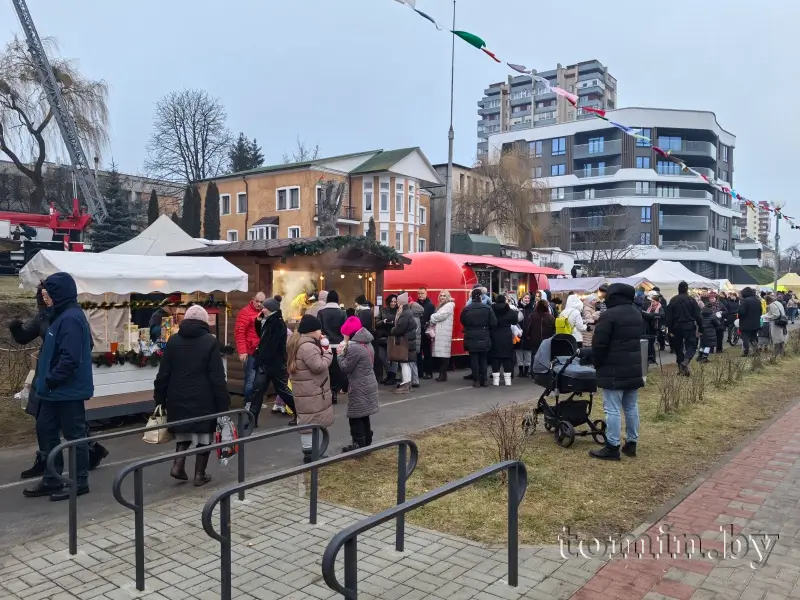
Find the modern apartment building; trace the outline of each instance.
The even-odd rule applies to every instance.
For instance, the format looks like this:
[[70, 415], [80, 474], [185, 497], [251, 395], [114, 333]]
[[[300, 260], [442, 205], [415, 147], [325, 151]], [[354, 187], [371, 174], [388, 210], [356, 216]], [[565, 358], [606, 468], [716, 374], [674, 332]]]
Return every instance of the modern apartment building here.
[[[527, 151], [538, 161], [532, 175], [546, 180], [551, 192], [552, 228], [549, 246], [575, 252], [577, 261], [602, 263], [600, 269], [628, 275], [639, 272], [658, 259], [677, 260], [704, 277], [728, 278], [732, 266], [742, 264], [733, 253], [732, 235], [733, 219], [740, 217], [739, 206], [732, 206], [730, 197], [716, 190], [692, 174], [681, 172], [676, 164], [661, 159], [646, 141], [633, 138], [595, 118], [497, 134], [490, 137], [489, 144], [497, 152], [513, 149]], [[640, 129], [658, 146], [683, 159], [687, 165], [730, 186], [733, 179], [735, 136], [721, 127], [713, 113], [700, 111], [640, 108], [626, 108], [613, 111], [609, 116], [614, 121]]]
[[579, 96], [579, 110], [575, 109], [567, 100], [549, 91], [541, 84], [535, 82], [529, 75], [510, 76], [506, 82], [494, 83], [484, 90], [484, 98], [478, 102], [478, 138], [477, 155], [479, 160], [483, 160], [490, 154], [489, 137], [494, 134], [568, 122], [589, 117], [591, 113], [584, 113], [580, 107], [586, 106], [603, 109], [617, 109], [617, 81], [599, 61], [592, 60], [564, 67], [559, 63], [555, 69], [536, 73], [555, 85]]
[[772, 241], [771, 228], [774, 217], [774, 214], [769, 211], [769, 202], [761, 201], [757, 203], [758, 210], [756, 211], [748, 209], [755, 220], [757, 217], [757, 233], [758, 237], [754, 238], [766, 246], [772, 246]]
[[[338, 230], [341, 235], [365, 235], [371, 218], [374, 220], [377, 240], [402, 252], [428, 251], [430, 198], [429, 187], [443, 185], [437, 173], [418, 147], [397, 150], [375, 150], [297, 163], [268, 166], [214, 178], [220, 193], [221, 237], [229, 242], [250, 239], [268, 239], [314, 237], [319, 235], [318, 208], [322, 180], [348, 181], [348, 193], [339, 215]], [[199, 183], [201, 194], [204, 200], [210, 179]]]

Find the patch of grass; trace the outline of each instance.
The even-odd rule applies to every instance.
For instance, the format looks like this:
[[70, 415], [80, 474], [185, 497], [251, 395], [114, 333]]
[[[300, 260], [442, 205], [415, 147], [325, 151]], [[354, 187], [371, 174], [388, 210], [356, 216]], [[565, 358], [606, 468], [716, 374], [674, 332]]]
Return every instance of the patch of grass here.
[[33, 292], [26, 290], [19, 289], [19, 278], [15, 276], [0, 276], [0, 300], [4, 301], [15, 300], [32, 300], [36, 297]]
[[[520, 510], [520, 542], [528, 544], [555, 544], [564, 525], [580, 536], [611, 536], [631, 531], [674, 494], [708, 469], [716, 460], [797, 396], [795, 380], [800, 358], [793, 355], [775, 365], [765, 365], [760, 373], [748, 373], [743, 380], [727, 388], [706, 390], [704, 401], [684, 405], [668, 415], [659, 410], [661, 373], [650, 373], [647, 387], [640, 391], [640, 456], [612, 464], [588, 458], [587, 451], [596, 447], [589, 437], [577, 439], [571, 449], [562, 449], [539, 427], [527, 461], [529, 486]], [[408, 499], [493, 463], [495, 450], [480, 433], [485, 414], [414, 435], [420, 450], [420, 463], [408, 483]], [[506, 488], [496, 481], [486, 485], [473, 486], [432, 503], [408, 515], [409, 523], [487, 543], [504, 543], [506, 536]], [[384, 451], [360, 460], [323, 470], [320, 477], [322, 499], [376, 514], [396, 502], [396, 451]], [[598, 395], [593, 415], [601, 419], [602, 410]]]

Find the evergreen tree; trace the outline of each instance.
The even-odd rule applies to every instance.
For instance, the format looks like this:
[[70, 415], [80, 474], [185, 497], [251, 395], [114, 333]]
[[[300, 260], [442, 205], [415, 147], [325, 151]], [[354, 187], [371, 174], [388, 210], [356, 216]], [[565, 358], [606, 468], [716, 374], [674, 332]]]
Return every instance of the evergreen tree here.
[[193, 200], [193, 194], [192, 192], [193, 186], [187, 185], [184, 192], [182, 203], [182, 207], [180, 223], [181, 228], [188, 234], [191, 235], [191, 224], [193, 220], [192, 214], [194, 205]]
[[203, 235], [201, 229], [202, 223], [202, 199], [199, 190], [196, 186], [192, 186], [192, 218], [190, 222], [190, 235], [195, 238], [199, 238]]
[[258, 145], [256, 139], [250, 140], [241, 132], [235, 143], [231, 145], [228, 155], [229, 161], [229, 172], [238, 172], [253, 169], [263, 165], [264, 157], [262, 150]]
[[180, 218], [177, 213], [178, 212], [173, 211], [171, 218], [174, 223], [179, 226], [181, 225]]
[[376, 234], [374, 218], [370, 217], [368, 228], [367, 232], [365, 237], [372, 240], [376, 240]]
[[158, 219], [160, 211], [158, 201], [158, 197], [157, 193], [155, 189], [152, 189], [150, 197], [148, 207], [148, 226], [150, 225]]
[[220, 239], [220, 203], [219, 190], [213, 181], [209, 183], [206, 193], [204, 208], [203, 227], [203, 234], [206, 239], [211, 240], [216, 240]]
[[108, 214], [103, 223], [94, 225], [91, 236], [92, 248], [93, 252], [103, 252], [119, 245], [137, 236], [136, 219], [126, 193], [122, 185], [122, 181], [116, 165], [112, 163], [109, 173], [102, 183], [100, 191], [105, 200]]

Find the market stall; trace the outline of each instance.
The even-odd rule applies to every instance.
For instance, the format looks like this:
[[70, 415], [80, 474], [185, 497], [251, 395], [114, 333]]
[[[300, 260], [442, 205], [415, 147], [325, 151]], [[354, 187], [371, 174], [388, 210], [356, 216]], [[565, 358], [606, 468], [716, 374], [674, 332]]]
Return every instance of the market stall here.
[[662, 295], [668, 300], [678, 294], [678, 286], [680, 282], [685, 281], [691, 290], [699, 291], [704, 290], [717, 290], [719, 286], [715, 280], [705, 278], [693, 272], [679, 262], [658, 260], [647, 269], [633, 276], [646, 279], [653, 285], [659, 287]]
[[194, 239], [182, 229], [166, 215], [162, 215], [138, 235], [132, 239], [102, 253], [109, 254], [159, 256], [165, 256], [171, 253], [205, 247], [206, 245]]
[[[67, 272], [75, 279], [79, 295], [78, 299], [89, 320], [93, 343], [93, 371], [95, 395], [86, 405], [88, 419], [93, 420], [152, 411], [153, 405], [153, 384], [163, 347], [170, 335], [176, 333], [186, 309], [193, 304], [202, 304], [209, 312], [213, 332], [219, 339], [222, 346], [228, 345], [228, 304], [226, 299], [229, 292], [247, 290], [247, 275], [223, 259], [179, 257], [141, 256], [41, 251], [20, 271], [21, 288], [33, 290], [48, 276], [57, 272]], [[146, 309], [152, 312], [160, 308], [164, 316], [159, 321], [159, 337], [153, 340], [151, 330], [131, 322], [132, 312]], [[153, 293], [170, 294], [168, 298], [156, 300], [139, 296]]]
[[605, 284], [609, 285], [613, 283], [625, 283], [637, 289], [644, 289], [644, 291], [650, 291], [654, 285], [644, 277], [613, 278], [597, 277], [587, 277], [585, 278], [557, 278], [549, 280], [549, 289], [554, 294], [568, 294], [572, 293], [581, 294], [589, 294], [597, 291], [601, 285]]
[[782, 292], [791, 291], [796, 293], [800, 293], [800, 275], [794, 272], [790, 272], [777, 280], [777, 290]]

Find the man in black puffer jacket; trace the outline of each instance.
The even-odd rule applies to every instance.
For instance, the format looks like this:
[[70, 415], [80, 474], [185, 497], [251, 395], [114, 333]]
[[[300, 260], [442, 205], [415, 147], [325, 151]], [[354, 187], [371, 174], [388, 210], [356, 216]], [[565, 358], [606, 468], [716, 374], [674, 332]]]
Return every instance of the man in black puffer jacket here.
[[690, 375], [689, 364], [696, 351], [699, 336], [703, 328], [703, 324], [700, 306], [697, 301], [688, 295], [688, 283], [683, 281], [678, 284], [678, 295], [672, 298], [666, 308], [666, 322], [670, 338], [670, 345], [674, 349], [680, 374]]
[[761, 326], [762, 308], [760, 299], [752, 288], [747, 287], [742, 290], [741, 297], [741, 301], [738, 308], [739, 324], [743, 346], [743, 356], [749, 356], [752, 346], [753, 350], [757, 349], [758, 339], [758, 332]]
[[252, 400], [247, 408], [253, 415], [255, 419], [255, 426], [258, 427], [258, 418], [263, 405], [263, 400], [270, 384], [295, 416], [290, 420], [289, 425], [297, 425], [297, 419], [293, 395], [288, 386], [287, 355], [286, 347], [287, 339], [287, 327], [282, 315], [280, 304], [273, 297], [264, 301], [261, 315], [257, 319], [254, 326], [259, 337], [259, 344], [255, 355], [256, 375]]
[[492, 344], [491, 335], [491, 329], [497, 326], [497, 318], [491, 307], [481, 302], [482, 292], [478, 287], [471, 291], [471, 302], [465, 306], [460, 315], [460, 321], [464, 328], [464, 348], [469, 353], [472, 371], [473, 387], [487, 387], [487, 369], [488, 353], [491, 349]]
[[638, 402], [638, 389], [644, 386], [640, 338], [643, 326], [641, 311], [634, 304], [635, 290], [631, 285], [616, 283], [609, 286], [606, 302], [607, 308], [599, 317], [592, 340], [592, 361], [597, 373], [598, 387], [602, 389], [602, 394], [607, 426], [605, 447], [589, 452], [592, 457], [607, 460], [620, 460], [621, 412], [625, 412], [626, 428], [626, 442], [621, 451], [628, 456], [635, 457], [638, 438], [639, 417]]

